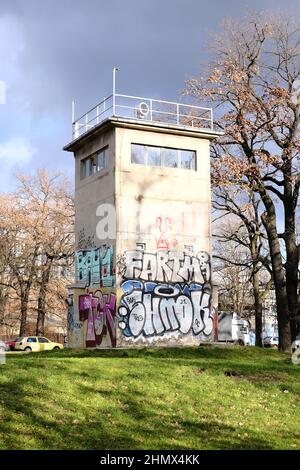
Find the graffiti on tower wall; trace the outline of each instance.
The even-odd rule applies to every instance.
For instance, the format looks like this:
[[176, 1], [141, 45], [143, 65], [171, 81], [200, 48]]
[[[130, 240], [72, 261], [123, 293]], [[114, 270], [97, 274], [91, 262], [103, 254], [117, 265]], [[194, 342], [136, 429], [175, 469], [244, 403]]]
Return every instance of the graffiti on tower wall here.
[[78, 232], [77, 237], [77, 246], [79, 250], [87, 250], [92, 248], [96, 248], [95, 239], [94, 233], [93, 235], [86, 235], [85, 229], [84, 227]]
[[104, 338], [106, 341], [106, 346], [116, 347], [115, 317], [116, 299], [116, 295], [112, 293], [108, 294], [103, 294], [101, 290], [91, 293], [85, 293], [79, 296], [79, 318], [80, 322], [85, 322], [86, 324], [85, 346], [91, 348], [100, 347], [104, 341]]
[[173, 223], [171, 217], [160, 216], [156, 218], [155, 226], [156, 238], [156, 243], [157, 249], [166, 249], [166, 250], [177, 247], [178, 243], [177, 239], [173, 232]]
[[67, 300], [68, 306], [68, 320], [69, 342], [71, 347], [89, 348], [116, 347], [116, 326], [115, 322], [116, 310], [116, 295], [114, 290], [115, 284], [114, 249], [112, 245], [103, 244], [99, 247], [91, 249], [81, 249], [77, 251], [75, 256], [76, 262], [76, 286], [72, 294]]
[[116, 327], [115, 323], [116, 305], [116, 295], [105, 288], [94, 287], [85, 289], [74, 289], [74, 294], [68, 297], [68, 339], [70, 347], [87, 348], [115, 347], [116, 343]]
[[76, 252], [76, 270], [77, 282], [84, 286], [84, 287], [96, 285], [100, 285], [100, 287], [114, 287], [115, 283], [115, 275], [113, 246], [104, 244], [99, 247], [92, 250], [81, 250]]
[[213, 314], [211, 308], [211, 275], [209, 255], [205, 252], [200, 252], [195, 255], [189, 250], [181, 252], [159, 250], [155, 253], [147, 253], [144, 245], [135, 250], [125, 252], [119, 263], [119, 271], [122, 277], [121, 286], [124, 292], [118, 309], [118, 325], [126, 338], [130, 338], [134, 340], [160, 337], [167, 338], [175, 334], [180, 336], [191, 335], [198, 337], [210, 337], [213, 333]]
[[74, 303], [73, 294], [70, 294], [67, 299], [67, 305], [68, 311], [67, 315], [68, 329], [72, 331], [79, 330], [82, 326], [82, 324], [81, 323], [76, 321], [75, 319], [74, 308]]

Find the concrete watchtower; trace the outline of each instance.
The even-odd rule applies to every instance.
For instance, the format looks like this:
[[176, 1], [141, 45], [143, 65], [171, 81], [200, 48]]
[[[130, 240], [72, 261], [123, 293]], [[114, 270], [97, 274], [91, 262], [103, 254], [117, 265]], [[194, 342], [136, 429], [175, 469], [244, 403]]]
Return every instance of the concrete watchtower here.
[[73, 141], [63, 148], [74, 153], [76, 170], [75, 198], [76, 212], [76, 284], [70, 288], [68, 303], [68, 346], [83, 348], [103, 348], [119, 346], [160, 345], [197, 345], [202, 341], [212, 341], [214, 332], [210, 260], [211, 244], [210, 212], [211, 204], [209, 141], [220, 134], [213, 130], [212, 110], [176, 103], [116, 94], [114, 90], [112, 94], [79, 119], [73, 119]]

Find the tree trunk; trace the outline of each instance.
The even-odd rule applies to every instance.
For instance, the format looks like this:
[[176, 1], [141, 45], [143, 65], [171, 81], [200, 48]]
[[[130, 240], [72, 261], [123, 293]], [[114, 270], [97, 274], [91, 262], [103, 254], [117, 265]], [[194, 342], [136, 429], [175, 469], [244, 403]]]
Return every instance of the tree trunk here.
[[299, 311], [298, 298], [298, 275], [299, 255], [299, 251], [297, 246], [296, 237], [295, 216], [295, 212], [291, 198], [285, 198], [285, 233], [284, 237], [286, 249], [286, 262], [285, 266], [286, 276], [286, 284], [290, 315], [291, 337], [292, 341], [295, 341], [298, 331], [298, 321], [299, 323], [298, 315]]
[[[249, 237], [250, 245], [250, 249], [252, 261], [252, 280], [254, 300], [255, 318], [255, 345], [258, 347], [263, 347], [263, 335], [262, 312], [262, 305], [260, 289], [260, 278], [258, 262], [259, 252], [259, 234], [258, 230], [259, 224], [257, 211], [255, 211], [256, 218], [255, 220], [256, 224], [254, 230], [253, 229], [252, 224], [248, 224], [247, 227]], [[252, 196], [253, 207], [255, 208], [255, 201], [253, 195]]]
[[35, 262], [38, 250], [38, 245], [36, 245], [34, 250], [33, 257], [33, 261], [31, 261], [31, 265], [29, 275], [27, 280], [23, 280], [23, 279], [18, 277], [20, 289], [21, 314], [20, 327], [20, 332], [19, 336], [25, 336], [26, 333], [27, 319], [28, 304], [30, 292], [34, 276], [35, 266]]
[[38, 313], [36, 327], [36, 334], [37, 336], [45, 334], [45, 327], [46, 305], [46, 301], [47, 289], [50, 277], [51, 270], [52, 264], [52, 259], [48, 258], [46, 263], [45, 268], [42, 273], [40, 286], [38, 300]]
[[279, 349], [283, 351], [291, 351], [291, 338], [290, 323], [288, 302], [284, 271], [282, 263], [282, 259], [276, 225], [276, 218], [275, 211], [269, 206], [268, 215], [266, 212], [262, 214], [262, 221], [266, 229], [269, 245], [272, 264], [273, 276], [275, 289], [277, 309], [277, 314], [279, 338]]
[[4, 289], [0, 287], [0, 325], [2, 325], [3, 324], [6, 307], [7, 301], [7, 297], [4, 292]]
[[255, 270], [253, 273], [253, 292], [254, 296], [255, 318], [255, 344], [258, 348], [263, 346], [263, 340], [262, 335], [263, 335], [262, 312], [262, 305], [260, 293], [259, 288], [259, 273]]
[[21, 293], [21, 308], [20, 306], [21, 313], [20, 328], [19, 332], [19, 336], [22, 337], [26, 335], [27, 316], [28, 302], [28, 297], [29, 293], [27, 292], [25, 292], [23, 296]]
[[[293, 342], [295, 340], [298, 332], [299, 323], [298, 314], [298, 297], [297, 293], [298, 275], [298, 269], [297, 248], [295, 243], [287, 240], [286, 244], [287, 249], [286, 272], [286, 276], [287, 292], [290, 314], [290, 318], [291, 338]], [[289, 249], [287, 246], [289, 244]]]

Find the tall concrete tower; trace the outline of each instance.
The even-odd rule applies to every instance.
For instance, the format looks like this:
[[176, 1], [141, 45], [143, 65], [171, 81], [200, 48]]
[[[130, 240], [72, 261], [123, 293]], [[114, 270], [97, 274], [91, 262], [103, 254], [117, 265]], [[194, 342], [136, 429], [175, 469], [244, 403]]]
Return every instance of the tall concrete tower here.
[[63, 150], [74, 152], [75, 157], [76, 253], [76, 284], [70, 287], [68, 302], [68, 342], [70, 347], [89, 348], [134, 347], [145, 345], [197, 345], [203, 341], [212, 341], [214, 334], [214, 315], [212, 305], [211, 267], [210, 263], [211, 243], [210, 213], [211, 203], [209, 143], [219, 134], [213, 128], [211, 109], [118, 94], [114, 93], [77, 120], [73, 119], [73, 139]]

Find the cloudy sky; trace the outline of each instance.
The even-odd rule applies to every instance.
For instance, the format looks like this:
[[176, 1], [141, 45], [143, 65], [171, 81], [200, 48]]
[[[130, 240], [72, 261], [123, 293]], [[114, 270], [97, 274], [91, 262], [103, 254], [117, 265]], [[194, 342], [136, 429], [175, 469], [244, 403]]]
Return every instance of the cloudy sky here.
[[[242, 17], [251, 4], [251, 9], [273, 11], [280, 11], [283, 3], [279, 0], [253, 0], [247, 2], [242, 0], [41, 0], [0, 0], [0, 81], [4, 81], [6, 86], [6, 104], [0, 105], [0, 191], [9, 191], [13, 186], [15, 171], [29, 172], [36, 168], [46, 167], [50, 170], [57, 170], [73, 177], [73, 159], [71, 154], [62, 151], [62, 147], [71, 140], [71, 100], [75, 98], [77, 115], [86, 111], [111, 92], [111, 70], [114, 65], [121, 67], [117, 79], [117, 91], [121, 93], [173, 100], [177, 100], [187, 77], [201, 73], [201, 68], [208, 58], [209, 32], [218, 30], [224, 17]], [[284, 10], [300, 17], [299, 0], [285, 0]]]

